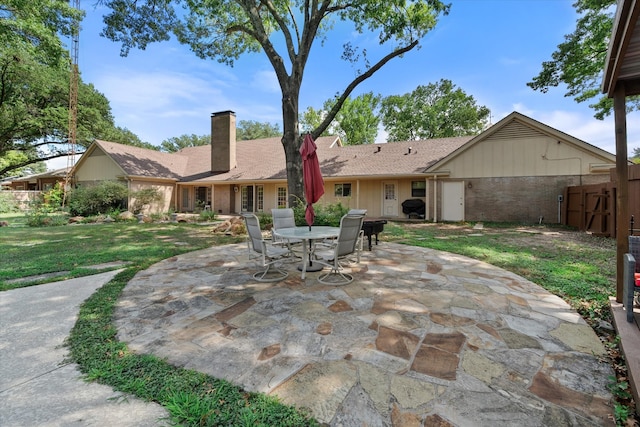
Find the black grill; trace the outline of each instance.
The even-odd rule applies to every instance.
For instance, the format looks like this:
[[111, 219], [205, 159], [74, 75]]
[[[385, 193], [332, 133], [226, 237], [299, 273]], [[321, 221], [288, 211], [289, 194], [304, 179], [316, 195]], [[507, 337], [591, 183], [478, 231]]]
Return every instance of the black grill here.
[[372, 235], [375, 235], [375, 240], [376, 246], [378, 243], [378, 233], [382, 232], [387, 221], [382, 219], [370, 219], [363, 221], [362, 230], [364, 231], [364, 235], [367, 236], [369, 249], [371, 252], [372, 248]]
[[425, 202], [420, 199], [409, 199], [402, 202], [402, 210], [404, 214], [409, 215], [416, 215], [420, 217], [424, 217], [425, 213]]

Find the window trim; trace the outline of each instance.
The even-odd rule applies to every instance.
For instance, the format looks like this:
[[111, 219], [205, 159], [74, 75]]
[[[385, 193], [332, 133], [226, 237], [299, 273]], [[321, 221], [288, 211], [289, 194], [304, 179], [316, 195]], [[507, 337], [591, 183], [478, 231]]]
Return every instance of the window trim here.
[[[422, 198], [426, 197], [426, 187], [427, 189], [426, 181], [422, 180], [418, 181], [411, 181], [411, 197], [418, 198]], [[414, 187], [414, 184], [422, 184], [421, 186], [422, 188], [418, 187]], [[417, 189], [419, 192], [419, 194], [416, 194]]]
[[[348, 198], [352, 197], [352, 186], [351, 182], [344, 182], [342, 183], [335, 183], [334, 186], [334, 197], [339, 198]], [[348, 188], [348, 194], [344, 196], [345, 188]]]

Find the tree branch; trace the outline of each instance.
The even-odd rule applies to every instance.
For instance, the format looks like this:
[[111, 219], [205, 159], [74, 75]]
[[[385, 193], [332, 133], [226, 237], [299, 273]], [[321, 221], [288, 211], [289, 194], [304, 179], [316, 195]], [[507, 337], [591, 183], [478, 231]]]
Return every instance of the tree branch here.
[[358, 85], [370, 77], [392, 59], [408, 52], [417, 46], [419, 42], [418, 40], [414, 40], [413, 42], [406, 46], [393, 51], [381, 59], [364, 73], [354, 79], [346, 88], [340, 97], [333, 106], [321, 124], [315, 129], [311, 133], [314, 139], [318, 138], [328, 127], [342, 106], [344, 102]]
[[42, 157], [35, 159], [30, 159], [18, 164], [11, 165], [4, 168], [0, 170], [0, 176], [4, 175], [11, 171], [16, 170], [29, 165], [57, 158], [63, 157], [69, 154], [65, 153], [60, 153], [58, 154]]

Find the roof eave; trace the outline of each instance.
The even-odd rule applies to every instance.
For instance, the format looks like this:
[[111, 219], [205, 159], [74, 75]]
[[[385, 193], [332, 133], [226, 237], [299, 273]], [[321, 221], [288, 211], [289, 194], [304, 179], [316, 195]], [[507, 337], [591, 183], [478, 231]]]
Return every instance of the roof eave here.
[[637, 39], [640, 35], [640, 28], [638, 24], [638, 19], [640, 15], [640, 6], [637, 0], [618, 2], [618, 6], [606, 58], [601, 90], [610, 98], [614, 98], [614, 92], [622, 85], [626, 96], [636, 95], [640, 94], [640, 62], [634, 65], [630, 76], [625, 76], [621, 78], [620, 73], [626, 59], [626, 54], [632, 39]]

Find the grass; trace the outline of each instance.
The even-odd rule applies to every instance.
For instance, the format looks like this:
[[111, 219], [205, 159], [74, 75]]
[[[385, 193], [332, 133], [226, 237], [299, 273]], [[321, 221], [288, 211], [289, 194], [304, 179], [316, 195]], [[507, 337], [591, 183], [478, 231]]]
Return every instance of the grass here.
[[[125, 223], [35, 228], [21, 226], [18, 220], [0, 216], [0, 220], [8, 220], [12, 226], [0, 228], [0, 253], [4, 254], [0, 269], [0, 291], [24, 284], [7, 285], [5, 280], [58, 271], [70, 271], [65, 277], [74, 277], [91, 273], [86, 267], [93, 264], [116, 261], [129, 262], [127, 268], [95, 293], [82, 305], [77, 322], [68, 339], [71, 358], [88, 378], [147, 400], [158, 402], [168, 409], [172, 423], [189, 426], [230, 425], [239, 426], [314, 426], [319, 424], [304, 412], [281, 404], [277, 399], [265, 395], [247, 392], [227, 382], [197, 372], [175, 367], [154, 356], [134, 354], [116, 338], [116, 330], [111, 321], [115, 303], [124, 287], [135, 273], [165, 258], [214, 245], [238, 242], [238, 238], [214, 235], [209, 227], [192, 224], [135, 224]], [[576, 233], [565, 233], [573, 238], [546, 238], [555, 230], [542, 227], [530, 227], [525, 231], [514, 225], [486, 224], [484, 230], [476, 233], [471, 224], [397, 224], [389, 223], [380, 236], [381, 240], [432, 248], [465, 255], [504, 268], [531, 280], [565, 299], [594, 325], [600, 320], [609, 320], [608, 297], [615, 293], [615, 241]]]
[[0, 290], [6, 290], [14, 287], [42, 283], [44, 279], [17, 284], [7, 284], [8, 280], [57, 272], [69, 272], [57, 277], [58, 280], [66, 279], [96, 273], [86, 267], [109, 262], [120, 261], [138, 269], [150, 259], [160, 260], [182, 253], [229, 242], [229, 238], [213, 237], [210, 227], [195, 224], [171, 223], [153, 224], [143, 224], [124, 222], [120, 223], [33, 228], [13, 226], [0, 228], [0, 245], [3, 261], [0, 267]]

